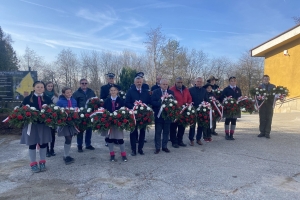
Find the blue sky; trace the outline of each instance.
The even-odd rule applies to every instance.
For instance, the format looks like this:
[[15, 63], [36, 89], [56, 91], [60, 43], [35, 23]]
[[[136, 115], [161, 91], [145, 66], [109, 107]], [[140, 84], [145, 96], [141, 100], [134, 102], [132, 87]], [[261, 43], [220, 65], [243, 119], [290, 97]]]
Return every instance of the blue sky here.
[[106, 50], [117, 52], [127, 49], [141, 54], [145, 52], [145, 47], [143, 42], [147, 40], [145, 33], [151, 28], [162, 27], [162, 32], [169, 38], [178, 40], [182, 46], [192, 49], [202, 50], [211, 57], [224, 56], [236, 61], [241, 54], [294, 26], [293, 16], [300, 16], [300, 0], [294, 0], [179, 0], [167, 1], [145, 0], [115, 0], [111, 1], [97, 0], [1, 0], [0, 9], [0, 25], [5, 32], [11, 34], [14, 41], [13, 47], [19, 55], [24, 54], [26, 46], [35, 51], [39, 55], [44, 57], [46, 61], [54, 61], [59, 52], [64, 48], [71, 48], [77, 55], [83, 50]]

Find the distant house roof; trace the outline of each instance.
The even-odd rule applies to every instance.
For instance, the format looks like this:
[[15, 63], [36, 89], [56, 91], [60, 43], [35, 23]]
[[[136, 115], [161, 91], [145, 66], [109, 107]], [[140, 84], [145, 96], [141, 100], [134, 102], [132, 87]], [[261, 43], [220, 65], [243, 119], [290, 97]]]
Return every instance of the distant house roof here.
[[265, 57], [265, 54], [278, 47], [290, 42], [290, 41], [300, 38], [300, 24], [299, 24], [294, 27], [288, 30], [269, 40], [252, 49], [251, 50], [251, 56], [256, 57]]

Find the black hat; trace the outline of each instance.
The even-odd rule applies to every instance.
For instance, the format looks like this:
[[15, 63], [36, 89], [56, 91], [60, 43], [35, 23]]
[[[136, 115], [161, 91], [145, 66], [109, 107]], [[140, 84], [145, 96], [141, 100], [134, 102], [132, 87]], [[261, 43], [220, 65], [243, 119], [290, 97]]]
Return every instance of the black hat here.
[[143, 72], [140, 72], [136, 73], [135, 77], [139, 77], [143, 78], [144, 77], [144, 73]]
[[229, 81], [232, 79], [236, 79], [236, 77], [235, 76], [231, 76], [229, 79]]
[[113, 73], [109, 73], [105, 75], [108, 76], [110, 78], [114, 78], [115, 76], [115, 74]]
[[212, 80], [218, 81], [220, 79], [216, 79], [214, 76], [210, 76], [208, 80], [207, 81], [209, 84], [211, 81]]
[[205, 88], [205, 89], [210, 86], [212, 87], [214, 86], [209, 83], [206, 84], [202, 87]]

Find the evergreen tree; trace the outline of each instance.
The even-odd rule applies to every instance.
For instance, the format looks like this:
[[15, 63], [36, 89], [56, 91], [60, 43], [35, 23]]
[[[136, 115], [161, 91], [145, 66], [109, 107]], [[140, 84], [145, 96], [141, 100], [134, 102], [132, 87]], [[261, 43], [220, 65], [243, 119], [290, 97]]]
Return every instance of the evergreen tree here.
[[0, 27], [0, 71], [14, 71], [18, 70], [18, 64], [19, 62], [17, 58], [16, 53], [11, 45], [13, 41], [12, 40], [10, 36], [10, 35], [5, 34]]
[[135, 69], [132, 69], [128, 67], [123, 67], [119, 77], [119, 82], [116, 84], [120, 85], [121, 89], [126, 92], [127, 92], [127, 91], [134, 82], [134, 79], [137, 72]]

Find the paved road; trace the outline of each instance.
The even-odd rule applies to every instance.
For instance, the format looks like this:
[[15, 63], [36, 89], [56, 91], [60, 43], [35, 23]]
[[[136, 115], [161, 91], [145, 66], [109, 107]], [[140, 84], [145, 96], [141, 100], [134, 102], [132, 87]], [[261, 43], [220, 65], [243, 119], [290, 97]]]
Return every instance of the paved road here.
[[[288, 114], [275, 114], [271, 139], [255, 137], [258, 133], [258, 115], [245, 115], [237, 122], [236, 141], [224, 141], [223, 123], [219, 123], [217, 129], [220, 135], [213, 137], [214, 141], [201, 146], [173, 148], [169, 144], [170, 154], [162, 152], [157, 155], [153, 154], [154, 150], [153, 139], [153, 128], [147, 135], [147, 142], [144, 149], [146, 155], [128, 156], [128, 163], [122, 162], [119, 156], [119, 150], [117, 150], [119, 160], [115, 163], [110, 163], [108, 149], [104, 145], [104, 138], [94, 133], [92, 140], [95, 147], [95, 151], [86, 150], [82, 153], [77, 153], [76, 145], [73, 140], [71, 153], [77, 162], [67, 166], [62, 162], [64, 138], [58, 138], [55, 150], [57, 155], [47, 160], [48, 171], [36, 174], [30, 173], [27, 147], [19, 144], [19, 136], [0, 136], [0, 199], [119, 199], [197, 199], [300, 199], [300, 113], [292, 113]], [[126, 150], [130, 153], [128, 134], [126, 140]], [[186, 133], [184, 142], [188, 143], [188, 138]]]

